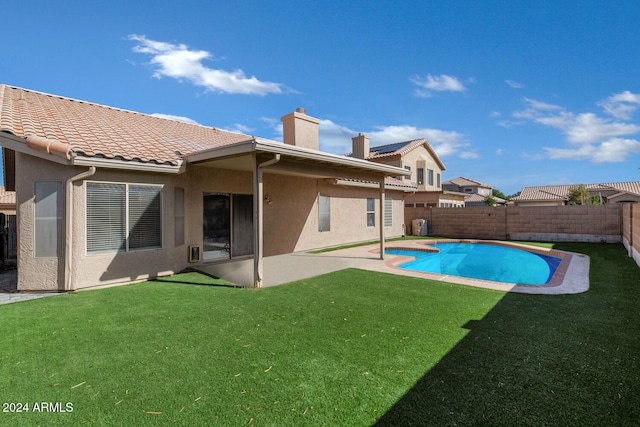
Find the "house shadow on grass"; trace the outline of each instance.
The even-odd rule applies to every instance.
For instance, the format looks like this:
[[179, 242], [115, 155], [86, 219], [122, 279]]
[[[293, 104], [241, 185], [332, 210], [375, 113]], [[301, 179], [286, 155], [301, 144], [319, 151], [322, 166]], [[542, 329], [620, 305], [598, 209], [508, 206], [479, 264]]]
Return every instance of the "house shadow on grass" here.
[[[636, 309], [640, 296], [640, 269], [624, 261], [625, 269], [614, 278], [600, 280], [592, 275], [592, 287], [587, 293], [573, 295], [534, 295], [507, 293], [483, 319], [470, 321], [464, 327], [469, 330], [468, 334], [377, 421], [376, 426], [570, 426], [637, 425], [640, 415], [640, 348], [637, 337], [640, 332], [640, 310]], [[597, 264], [593, 268], [602, 271], [613, 265], [603, 263], [601, 255], [588, 253]]]
[[154, 278], [149, 281], [169, 283], [176, 283], [192, 285], [205, 286], [227, 287], [232, 288], [242, 288], [242, 287], [233, 283], [224, 280], [216, 276], [191, 268], [184, 270], [177, 274], [170, 276]]

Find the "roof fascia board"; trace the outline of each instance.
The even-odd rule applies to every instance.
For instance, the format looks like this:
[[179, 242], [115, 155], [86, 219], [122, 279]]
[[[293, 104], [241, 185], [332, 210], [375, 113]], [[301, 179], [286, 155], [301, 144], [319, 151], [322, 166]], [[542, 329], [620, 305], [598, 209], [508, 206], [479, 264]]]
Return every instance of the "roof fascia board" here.
[[[379, 189], [380, 186], [379, 183], [373, 182], [366, 182], [354, 181], [343, 179], [336, 179], [331, 181], [335, 185], [355, 187], [366, 188], [372, 188]], [[385, 189], [393, 191], [401, 191], [407, 193], [415, 193], [417, 189], [413, 188], [394, 186], [395, 185], [385, 183]]]
[[363, 170], [370, 172], [382, 173], [388, 176], [409, 176], [410, 172], [402, 168], [375, 163], [360, 159], [356, 159], [338, 155], [303, 148], [290, 145], [258, 139], [256, 139], [256, 151], [262, 152], [277, 153], [284, 155], [334, 164]]
[[186, 169], [186, 162], [180, 162], [178, 166], [171, 165], [119, 160], [102, 158], [78, 156], [74, 156], [72, 159], [72, 164], [76, 166], [93, 166], [101, 168], [105, 168], [149, 172], [176, 174], [183, 173]]
[[403, 176], [411, 174], [405, 169], [337, 155], [308, 149], [260, 138], [253, 138], [253, 139], [220, 147], [214, 148], [184, 156], [185, 162], [192, 163], [197, 163], [232, 156], [236, 156], [256, 152], [261, 153], [278, 154], [303, 159], [327, 163], [336, 166], [358, 169], [365, 172], [383, 174], [386, 176]]
[[184, 161], [187, 163], [198, 163], [226, 157], [252, 153], [255, 149], [255, 139], [252, 139], [243, 141], [219, 147], [208, 149], [183, 156]]

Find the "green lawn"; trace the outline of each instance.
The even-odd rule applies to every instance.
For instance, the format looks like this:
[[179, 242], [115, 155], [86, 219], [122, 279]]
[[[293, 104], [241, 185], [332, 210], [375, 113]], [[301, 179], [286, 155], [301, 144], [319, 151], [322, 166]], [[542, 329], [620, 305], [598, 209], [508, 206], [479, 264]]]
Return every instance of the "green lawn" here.
[[[122, 426], [357, 425], [474, 425], [589, 426], [638, 425], [640, 410], [640, 271], [621, 245], [581, 244], [556, 244], [555, 248], [585, 253], [591, 257], [591, 289], [583, 294], [558, 296], [514, 294], [357, 270], [348, 270], [272, 288], [251, 290], [222, 286], [201, 286], [212, 279], [189, 273], [164, 280], [53, 297], [0, 306], [0, 402], [28, 403], [29, 413], [0, 413], [0, 425], [97, 425]], [[73, 412], [49, 413], [42, 411], [41, 401], [72, 405]], [[32, 412], [36, 401], [41, 412]]]

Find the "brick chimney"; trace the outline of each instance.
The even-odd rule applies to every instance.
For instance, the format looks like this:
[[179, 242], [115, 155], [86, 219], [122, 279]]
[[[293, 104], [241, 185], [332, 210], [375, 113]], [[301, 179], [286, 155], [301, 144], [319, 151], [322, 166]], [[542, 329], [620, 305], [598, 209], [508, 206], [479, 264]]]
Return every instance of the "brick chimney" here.
[[296, 111], [280, 118], [283, 124], [283, 139], [285, 144], [316, 150], [319, 150], [319, 126], [320, 120], [306, 115], [306, 110], [303, 108], [297, 108]]
[[369, 156], [370, 150], [370, 143], [369, 138], [362, 133], [359, 133], [357, 137], [352, 137], [352, 158], [365, 159]]

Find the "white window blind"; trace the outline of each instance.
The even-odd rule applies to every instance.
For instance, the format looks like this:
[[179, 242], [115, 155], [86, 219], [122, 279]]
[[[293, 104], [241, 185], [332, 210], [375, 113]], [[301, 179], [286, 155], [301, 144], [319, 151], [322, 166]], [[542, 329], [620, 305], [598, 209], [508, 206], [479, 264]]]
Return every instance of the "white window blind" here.
[[161, 248], [162, 244], [161, 237], [161, 216], [160, 187], [148, 185], [129, 185], [129, 192], [128, 196], [129, 204], [129, 234], [128, 247], [130, 250], [137, 249], [146, 249]]
[[87, 183], [86, 205], [87, 213], [87, 252], [105, 252], [160, 248], [162, 244], [160, 186], [111, 183], [93, 183]]

